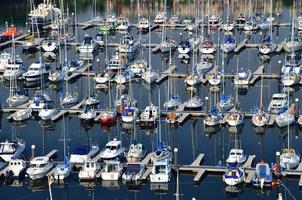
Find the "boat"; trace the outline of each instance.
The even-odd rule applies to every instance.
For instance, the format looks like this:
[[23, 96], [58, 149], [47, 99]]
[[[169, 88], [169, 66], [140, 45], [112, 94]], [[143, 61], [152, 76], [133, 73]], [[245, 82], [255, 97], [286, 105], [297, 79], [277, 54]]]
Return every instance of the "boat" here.
[[28, 119], [31, 118], [32, 114], [32, 109], [30, 108], [26, 108], [18, 110], [16, 112], [12, 114], [12, 119], [15, 121], [23, 121]]
[[170, 51], [171, 50], [175, 49], [177, 46], [176, 41], [175, 41], [168, 37], [165, 37], [167, 38], [160, 43], [160, 48], [159, 48], [162, 53], [166, 53]]
[[64, 76], [61, 70], [62, 69], [56, 69], [55, 71], [51, 72], [49, 72], [48, 79], [49, 81], [54, 82], [59, 82], [63, 80], [64, 80]]
[[145, 31], [143, 30], [148, 31], [150, 27], [150, 23], [148, 19], [146, 18], [141, 18], [139, 21], [137, 28], [140, 30]]
[[287, 108], [288, 107], [282, 107], [275, 120], [278, 127], [285, 127], [285, 126], [293, 124], [295, 122], [295, 118], [294, 114], [291, 113]]
[[300, 15], [296, 18], [295, 25], [295, 29], [299, 32], [301, 32], [302, 30], [302, 16], [300, 12]]
[[215, 47], [213, 42], [208, 38], [209, 39], [207, 39], [201, 43], [201, 45], [200, 49], [199, 49], [202, 54], [213, 54], [215, 51]]
[[145, 165], [141, 163], [133, 162], [128, 162], [125, 168], [126, 168], [122, 176], [122, 179], [128, 181], [137, 181], [141, 180], [145, 171]]
[[27, 81], [31, 82], [32, 81], [37, 81], [42, 79], [43, 77], [48, 76], [51, 69], [50, 65], [48, 64], [43, 63], [39, 61], [37, 62], [35, 62], [30, 65], [27, 72], [23, 73], [23, 78]]
[[212, 108], [209, 114], [207, 114], [203, 122], [204, 122], [205, 126], [215, 126], [221, 124], [223, 118], [221, 114], [215, 106], [214, 108]]
[[100, 113], [99, 117], [99, 121], [101, 124], [105, 124], [110, 125], [115, 123], [117, 119], [117, 113], [114, 109], [113, 111], [104, 111]]
[[119, 84], [124, 84], [132, 80], [130, 79], [133, 78], [134, 78], [135, 74], [130, 70], [127, 69], [123, 71], [118, 73], [114, 78], [114, 81]]
[[270, 170], [269, 164], [263, 161], [257, 163], [255, 169], [255, 174], [252, 179], [252, 182], [253, 186], [258, 187], [259, 187], [262, 189], [265, 187], [270, 187], [272, 186], [273, 176], [271, 169]]
[[167, 19], [166, 14], [165, 12], [160, 12], [155, 16], [154, 23], [157, 24], [165, 24]]
[[155, 151], [152, 154], [151, 161], [153, 162], [167, 160], [172, 160], [173, 155], [171, 150], [170, 146], [166, 146], [163, 142], [159, 142], [157, 146]]
[[295, 2], [293, 3], [292, 12], [292, 16], [291, 29], [291, 33], [287, 39], [285, 45], [284, 44], [284, 49], [285, 51], [290, 53], [298, 51], [302, 50], [301, 49], [301, 40], [299, 36], [295, 34], [294, 30], [295, 22]]
[[101, 47], [105, 45], [104, 36], [102, 33], [98, 32], [95, 37], [94, 40], [97, 45]]
[[99, 163], [100, 162], [98, 162], [94, 160], [85, 160], [85, 161], [82, 168], [81, 169], [78, 175], [80, 181], [94, 181], [96, 179], [96, 175], [101, 171], [101, 167]]
[[202, 75], [207, 73], [213, 69], [214, 67], [213, 59], [205, 57], [202, 56], [200, 61], [196, 66], [196, 72], [199, 76], [203, 76]]
[[198, 75], [194, 73], [192, 73], [192, 74], [186, 77], [184, 81], [187, 85], [192, 86], [193, 86], [197, 85], [201, 83], [203, 79], [203, 76]]
[[142, 145], [144, 144], [138, 143], [134, 142], [136, 143], [131, 144], [127, 153], [126, 154], [126, 158], [128, 163], [134, 163], [139, 162], [144, 158], [146, 154], [146, 150], [144, 146]]
[[134, 105], [133, 107], [130, 103], [127, 107], [126, 106], [122, 113], [122, 121], [125, 122], [129, 123], [133, 122], [136, 118], [138, 114], [138, 110]]
[[246, 20], [247, 20], [244, 14], [242, 13], [240, 13], [236, 19], [236, 23], [237, 25], [241, 25], [241, 26], [245, 24]]
[[87, 34], [86, 34], [81, 45], [78, 48], [77, 46], [77, 51], [80, 53], [80, 57], [85, 59], [89, 59], [92, 58], [94, 51], [96, 51], [97, 47], [97, 45], [93, 39], [92, 37]]
[[4, 173], [4, 178], [7, 179], [20, 179], [25, 177], [26, 169], [26, 161], [25, 161], [21, 159], [13, 159], [8, 162], [8, 168], [5, 174]]
[[234, 37], [228, 35], [228, 37], [227, 35], [224, 39], [224, 43], [221, 46], [221, 50], [225, 53], [229, 53], [233, 51], [234, 51], [234, 50], [236, 47], [236, 42], [234, 38]]
[[79, 93], [74, 91], [67, 91], [61, 103], [61, 106], [64, 107], [68, 107], [74, 105], [79, 102]]
[[125, 18], [121, 16], [119, 18], [118, 16], [117, 22], [118, 24], [115, 29], [119, 31], [126, 31], [128, 30], [130, 26], [130, 22], [128, 18]]
[[20, 56], [16, 56], [11, 60], [7, 64], [3, 74], [3, 78], [6, 80], [10, 80], [17, 79], [20, 77], [22, 77], [22, 74], [25, 73], [26, 69]]
[[106, 68], [107, 72], [115, 72], [115, 73], [119, 71], [120, 70], [124, 70], [128, 67], [128, 63], [127, 62], [126, 57], [121, 54], [115, 53], [117, 54], [113, 55], [109, 62], [109, 63]]
[[105, 165], [101, 171], [101, 179], [107, 181], [116, 181], [120, 179], [118, 178], [121, 178], [123, 171], [123, 167], [122, 163], [118, 160], [107, 160], [106, 162], [105, 160]]
[[79, 145], [71, 151], [69, 162], [74, 165], [76, 166], [80, 166], [84, 164], [84, 162], [96, 156], [99, 151], [99, 147], [96, 145]]
[[279, 113], [281, 109], [281, 108], [286, 107], [288, 103], [287, 96], [286, 94], [282, 93], [275, 93], [277, 94], [273, 94], [273, 95], [270, 102], [268, 109], [268, 112], [275, 114]]
[[245, 23], [243, 27], [244, 30], [247, 31], [251, 31], [256, 30], [258, 29], [258, 25], [255, 19], [251, 17], [245, 22]]
[[6, 103], [11, 107], [17, 107], [26, 103], [29, 101], [28, 92], [28, 90], [26, 89], [12, 89], [10, 95], [6, 100]]
[[235, 104], [232, 97], [227, 95], [220, 95], [220, 99], [218, 103], [218, 106], [217, 106], [220, 111], [222, 112], [226, 112], [230, 110], [234, 107]]
[[79, 116], [80, 119], [83, 120], [87, 121], [94, 120], [96, 116], [96, 112], [95, 111], [91, 105], [84, 105], [84, 107], [80, 115]]
[[178, 46], [178, 52], [181, 54], [189, 54], [191, 52], [192, 48], [192, 46], [189, 40], [183, 40], [185, 41], [181, 41]]
[[59, 113], [58, 109], [56, 109], [56, 108], [52, 106], [47, 103], [46, 103], [44, 107], [40, 110], [38, 116], [43, 120], [50, 120], [56, 115]]
[[14, 38], [16, 38], [22, 35], [22, 32], [18, 31], [17, 29], [14, 25], [10, 25], [12, 26], [8, 27], [6, 31], [0, 34], [0, 42], [5, 42]]
[[49, 171], [53, 168], [53, 164], [50, 160], [49, 157], [43, 156], [39, 157], [32, 158], [34, 159], [30, 161], [30, 165], [26, 172], [30, 179], [35, 180], [40, 179], [45, 177]]
[[243, 124], [244, 120], [244, 116], [243, 116], [242, 112], [238, 111], [238, 112], [231, 113], [227, 118], [227, 122], [229, 126], [238, 126], [242, 124]]
[[151, 174], [149, 175], [151, 184], [152, 183], [166, 183], [170, 181], [171, 177], [171, 160], [169, 159], [160, 159], [162, 160], [157, 160], [153, 161], [153, 164]]
[[270, 38], [266, 39], [264, 39], [259, 46], [259, 52], [262, 54], [266, 55], [271, 53], [274, 52], [277, 46], [274, 44]]
[[8, 64], [12, 58], [11, 54], [10, 54], [6, 52], [2, 52], [0, 55], [0, 71], [1, 73], [4, 72]]
[[80, 69], [84, 66], [84, 61], [82, 60], [73, 60], [69, 62], [68, 63], [68, 71], [69, 73], [74, 72], [75, 72]]
[[125, 152], [126, 151], [124, 147], [123, 148], [122, 143], [121, 141], [114, 138], [114, 139], [108, 142], [105, 147], [100, 153], [100, 158], [103, 160], [119, 160], [123, 158], [124, 158]]
[[88, 106], [92, 106], [98, 104], [100, 101], [99, 97], [97, 93], [92, 93], [94, 94], [88, 95], [88, 96], [85, 100], [84, 105]]
[[219, 85], [221, 83], [222, 79], [222, 74], [220, 72], [217, 72], [209, 74], [206, 76], [206, 78], [208, 81], [210, 85], [215, 86]]
[[164, 108], [168, 110], [171, 110], [176, 109], [180, 106], [182, 102], [180, 97], [177, 95], [170, 95], [169, 99], [164, 104]]
[[120, 44], [119, 43], [118, 51], [121, 53], [132, 53], [138, 49], [140, 45], [140, 41], [138, 40], [136, 41], [130, 34], [126, 33], [123, 37]]
[[176, 112], [175, 112], [171, 111], [173, 112], [168, 112], [166, 118], [166, 123], [170, 125], [174, 125], [172, 124], [176, 125], [178, 124], [178, 120], [180, 116], [180, 114]]
[[230, 150], [229, 155], [226, 161], [227, 164], [231, 166], [235, 166], [239, 164], [240, 165], [246, 162], [247, 158], [247, 157], [244, 153], [243, 149], [235, 148]]
[[174, 15], [173, 14], [167, 22], [168, 25], [172, 26], [176, 26], [176, 25], [181, 23], [181, 21], [178, 16]]
[[0, 157], [3, 161], [8, 162], [13, 159], [17, 159], [21, 157], [25, 149], [25, 147], [26, 145], [24, 140], [20, 139], [17, 139], [13, 141], [5, 140], [5, 141], [0, 143]]
[[238, 185], [243, 182], [245, 178], [245, 174], [244, 170], [240, 167], [231, 167], [230, 169], [229, 167], [223, 176], [223, 181], [228, 185], [233, 186]]
[[228, 0], [227, 5], [227, 16], [226, 23], [224, 23], [223, 28], [225, 31], [231, 31], [233, 30], [235, 25], [234, 24], [231, 20], [230, 13], [230, 1]]
[[208, 22], [210, 25], [211, 26], [215, 26], [219, 25], [222, 21], [221, 18], [217, 17], [213, 12], [212, 15], [208, 18]]
[[52, 52], [57, 51], [60, 45], [60, 41], [56, 38], [53, 36], [50, 37], [46, 39], [41, 42], [41, 47], [43, 51], [48, 52]]
[[94, 79], [96, 83], [100, 84], [104, 84], [108, 82], [112, 77], [112, 73], [104, 72], [99, 72], [101, 73], [97, 73], [97, 75], [92, 79]]
[[147, 68], [148, 65], [146, 61], [142, 59], [138, 60], [134, 61], [135, 62], [131, 64], [129, 68], [129, 70], [130, 70], [136, 75], [140, 76], [144, 74], [146, 72]]
[[289, 87], [299, 83], [301, 78], [300, 79], [300, 75], [297, 74], [292, 71], [288, 72], [287, 72], [283, 74], [282, 73], [281, 81], [284, 86]]
[[188, 110], [200, 110], [202, 109], [203, 103], [201, 99], [196, 95], [191, 95], [191, 97], [188, 101], [184, 102], [185, 108], [183, 109]]
[[153, 105], [151, 102], [144, 110], [141, 114], [140, 117], [140, 125], [143, 126], [152, 126], [156, 125], [158, 118], [159, 118], [158, 107]]
[[249, 83], [252, 77], [252, 74], [250, 70], [245, 70], [242, 68], [240, 68], [239, 72], [235, 76], [234, 80], [234, 84], [238, 86], [247, 86]]
[[283, 149], [281, 154], [280, 157], [280, 166], [284, 169], [290, 170], [293, 169], [297, 168], [300, 162], [300, 156], [296, 151], [295, 149], [290, 148], [287, 148]]
[[45, 92], [38, 90], [37, 90], [34, 96], [33, 100], [30, 100], [29, 108], [35, 109], [36, 108], [41, 109], [47, 104], [45, 103], [49, 103], [52, 102], [50, 98]]
[[151, 70], [153, 69], [149, 66], [149, 68], [143, 73], [142, 77], [145, 82], [149, 84], [153, 83], [154, 82], [159, 78], [159, 74], [156, 72]]
[[100, 32], [103, 34], [109, 34], [114, 33], [115, 30], [118, 25], [118, 21], [116, 17], [117, 16], [111, 15], [110, 14], [106, 16], [105, 22], [100, 28]]
[[32, 8], [28, 15], [28, 23], [36, 26], [39, 28], [41, 28], [45, 26], [50, 24], [61, 16], [62, 13], [60, 9], [55, 7], [50, 0], [44, 0], [43, 2], [39, 4], [35, 7], [34, 5], [31, 5], [33, 9]]

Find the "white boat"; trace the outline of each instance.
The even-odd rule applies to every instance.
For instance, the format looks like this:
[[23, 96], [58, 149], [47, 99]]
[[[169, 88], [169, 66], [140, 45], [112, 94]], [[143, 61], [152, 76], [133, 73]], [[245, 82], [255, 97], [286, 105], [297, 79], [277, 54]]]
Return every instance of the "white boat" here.
[[243, 149], [239, 149], [235, 148], [236, 149], [231, 149], [229, 153], [229, 155], [226, 161], [226, 163], [232, 166], [235, 166], [239, 164], [240, 165], [246, 162], [247, 158], [247, 155], [245, 155]]
[[115, 139], [110, 141], [106, 144], [105, 149], [103, 149], [100, 153], [100, 158], [103, 160], [118, 160], [123, 158], [125, 154], [125, 149], [122, 145], [122, 142], [114, 138]]
[[178, 52], [181, 54], [189, 54], [191, 52], [192, 48], [192, 46], [189, 40], [183, 40], [185, 41], [181, 41], [178, 46]]
[[32, 114], [32, 109], [30, 108], [26, 108], [18, 110], [16, 112], [12, 114], [12, 119], [15, 121], [23, 121], [28, 119], [31, 118]]
[[74, 72], [80, 69], [84, 66], [84, 61], [82, 60], [73, 60], [69, 62], [68, 63], [68, 72]]
[[13, 159], [8, 162], [8, 168], [5, 175], [3, 176], [7, 179], [15, 179], [24, 178], [26, 170], [26, 161], [25, 161], [21, 159]]
[[100, 33], [97, 33], [94, 40], [96, 44], [97, 43], [100, 47], [101, 45], [101, 47], [105, 45], [104, 36], [103, 34], [99, 32]]
[[299, 15], [296, 19], [295, 25], [295, 29], [299, 31], [299, 32], [302, 31], [302, 16], [300, 12], [300, 17]]
[[206, 77], [206, 78], [208, 81], [210, 85], [215, 86], [219, 85], [221, 83], [222, 79], [222, 74], [219, 72], [215, 72], [217, 73], [208, 74]]
[[140, 122], [141, 124], [150, 125], [156, 124], [157, 121], [159, 117], [158, 108], [156, 105], [155, 107], [152, 103], [146, 107], [140, 116]]
[[221, 112], [225, 112], [230, 110], [230, 109], [234, 107], [234, 105], [235, 105], [232, 97], [230, 96], [225, 95], [221, 95], [220, 98], [219, 102], [218, 103], [218, 108]]
[[148, 30], [150, 26], [150, 23], [148, 19], [146, 18], [141, 18], [138, 24], [138, 29], [143, 30]]
[[128, 18], [121, 17], [120, 16], [117, 20], [118, 25], [117, 26], [115, 29], [121, 31], [126, 31], [128, 30], [130, 26], [130, 22]]
[[24, 74], [26, 70], [21, 59], [22, 58], [17, 58], [12, 61], [8, 62], [7, 66], [6, 64], [6, 69], [5, 69], [3, 74], [3, 78], [7, 80], [11, 80], [16, 79], [22, 76], [23, 72]]
[[136, 181], [141, 180], [145, 171], [145, 167], [144, 164], [135, 162], [131, 162], [131, 163], [128, 162], [126, 166], [125, 172], [123, 173], [122, 178], [123, 180], [130, 181]]
[[201, 110], [203, 105], [203, 104], [202, 100], [197, 96], [195, 95], [191, 97], [188, 101], [184, 102], [185, 108], [185, 110]]
[[46, 104], [45, 107], [40, 110], [38, 116], [43, 120], [50, 120], [59, 112], [58, 109], [57, 109], [53, 107], [48, 106], [48, 104]]
[[94, 120], [96, 116], [96, 112], [95, 111], [91, 106], [85, 105], [82, 112], [80, 113], [79, 117], [81, 120], [90, 121], [90, 120]]
[[234, 50], [236, 47], [236, 43], [234, 38], [230, 36], [227, 36], [224, 38], [224, 42], [221, 46], [221, 50], [226, 53], [230, 53], [230, 52], [234, 51]]
[[36, 93], [33, 100], [30, 100], [29, 108], [36, 109], [40, 109], [44, 108], [44, 107], [47, 103], [51, 102], [51, 100], [49, 96], [45, 93], [42, 91], [36, 91]]
[[56, 70], [52, 72], [49, 72], [48, 80], [52, 82], [59, 82], [63, 80], [64, 78], [63, 74], [61, 70]]
[[204, 40], [206, 41], [202, 42], [200, 49], [200, 52], [203, 54], [213, 54], [215, 52], [215, 48], [214, 44], [211, 40], [207, 39], [209, 40]]
[[2, 52], [0, 55], [0, 72], [4, 72], [6, 68], [12, 57], [10, 56], [12, 55], [6, 52]]
[[212, 109], [210, 113], [206, 115], [205, 119], [204, 120], [204, 124], [207, 126], [215, 126], [221, 124], [223, 118], [222, 117], [221, 113], [215, 108], [213, 109]]
[[291, 38], [293, 39], [288, 39], [284, 46], [285, 51], [289, 53], [294, 52], [296, 52], [300, 50], [301, 48], [301, 43], [300, 39], [296, 36], [294, 37]]
[[227, 118], [227, 122], [229, 126], [238, 126], [242, 124], [243, 124], [244, 120], [243, 114], [239, 111], [240, 112], [231, 113]]
[[83, 165], [83, 166], [80, 171], [78, 175], [80, 181], [94, 181], [96, 179], [96, 175], [101, 171], [101, 167], [99, 163], [100, 162], [98, 162], [94, 160], [86, 160]]
[[32, 160], [30, 162], [30, 166], [26, 171], [26, 172], [30, 179], [35, 180], [39, 179], [44, 178], [49, 171], [53, 168], [53, 164], [49, 159], [49, 157], [43, 156], [41, 157], [36, 157]]
[[125, 107], [124, 111], [122, 113], [122, 121], [125, 122], [129, 123], [133, 122], [136, 118], [138, 114], [138, 110], [135, 106], [127, 105], [129, 106]]
[[48, 76], [51, 69], [50, 65], [43, 63], [38, 61], [33, 63], [29, 66], [28, 71], [23, 74], [23, 78], [27, 81], [37, 81], [42, 79], [43, 77]]
[[107, 160], [103, 169], [102, 168], [101, 176], [102, 180], [109, 181], [116, 181], [120, 179], [118, 178], [121, 178], [123, 170], [123, 166], [121, 162], [118, 160]]
[[297, 74], [293, 72], [288, 72], [290, 73], [286, 73], [282, 74], [282, 76], [281, 81], [284, 86], [289, 87], [299, 83], [300, 79], [300, 75]]
[[104, 84], [108, 82], [109, 82], [109, 81], [112, 77], [111, 73], [112, 74], [113, 73], [104, 72], [100, 72], [102, 73], [98, 73], [93, 79], [97, 82], [96, 83], [100, 84]]
[[166, 14], [165, 12], [160, 12], [155, 16], [154, 23], [157, 24], [162, 24], [166, 23], [167, 19]]
[[144, 60], [135, 60], [137, 61], [133, 61], [135, 62], [131, 64], [129, 70], [130, 70], [136, 75], [140, 75], [144, 74], [147, 69], [147, 65], [148, 65], [146, 61]]
[[92, 37], [87, 34], [86, 34], [82, 43], [77, 49], [77, 50], [80, 54], [80, 57], [87, 59], [92, 58], [92, 56], [93, 52], [97, 49], [97, 45], [94, 41]]
[[137, 50], [140, 44], [140, 41], [139, 40], [135, 40], [130, 34], [126, 33], [123, 37], [121, 41], [121, 43], [118, 48], [118, 51], [121, 53], [132, 53], [136, 50]]
[[66, 92], [66, 94], [63, 99], [61, 103], [61, 106], [64, 107], [73, 105], [79, 102], [79, 96], [78, 92]]
[[182, 102], [180, 97], [177, 95], [170, 95], [169, 100], [164, 103], [164, 108], [168, 110], [172, 110], [178, 108], [179, 104], [180, 106]]
[[57, 39], [53, 38], [49, 38], [47, 39], [42, 41], [41, 46], [42, 49], [46, 52], [53, 52], [57, 50], [58, 50], [60, 43]]
[[164, 159], [157, 161], [158, 160], [153, 161], [153, 164], [151, 173], [149, 177], [150, 177], [150, 182], [153, 183], [167, 183], [170, 181], [171, 177], [171, 160], [169, 159]]
[[285, 148], [287, 149], [283, 149], [281, 154], [280, 157], [280, 166], [285, 169], [289, 170], [294, 169], [299, 165], [300, 161], [300, 155], [294, 150], [296, 149]]
[[253, 115], [252, 120], [252, 124], [258, 127], [262, 127], [268, 124], [270, 117], [270, 115], [262, 110], [259, 110], [258, 112]]
[[173, 40], [169, 38], [165, 38], [167, 39], [163, 41], [160, 43], [160, 50], [162, 53], [166, 53], [170, 51], [171, 50], [175, 49], [177, 46], [176, 41]]
[[74, 165], [79, 166], [83, 165], [85, 161], [86, 161], [94, 157], [99, 151], [99, 147], [96, 145], [79, 145], [71, 152], [69, 162]]
[[209, 25], [218, 25], [222, 22], [221, 18], [217, 17], [214, 13], [208, 18], [208, 21]]
[[123, 70], [127, 68], [128, 67], [128, 63], [127, 62], [126, 57], [122, 56], [124, 55], [118, 54], [114, 54], [116, 55], [113, 55], [109, 62], [108, 66], [106, 68], [107, 72], [118, 72], [119, 70]]
[[241, 68], [238, 73], [235, 77], [234, 80], [234, 84], [238, 86], [244, 86], [248, 85], [252, 77], [252, 74], [250, 70], [247, 70], [247, 71], [242, 68]]
[[212, 59], [208, 58], [206, 58], [202, 57], [200, 61], [196, 66], [196, 71], [198, 75], [203, 76], [201, 75], [205, 74], [210, 71], [214, 68], [214, 63]]
[[169, 160], [171, 161], [173, 156], [170, 146], [167, 146], [163, 143], [159, 143], [156, 148], [156, 149], [152, 154], [151, 160], [153, 163], [157, 161]]
[[231, 168], [227, 170], [223, 176], [223, 178], [224, 182], [228, 185], [233, 186], [237, 185], [243, 182], [245, 178], [245, 174], [244, 170], [240, 167], [234, 167], [236, 168]]
[[131, 144], [128, 151], [126, 155], [127, 162], [130, 163], [135, 162], [139, 162], [143, 159], [146, 154], [146, 150], [144, 146], [142, 145], [144, 144], [138, 143], [134, 143], [132, 144]]
[[25, 149], [26, 144], [24, 143], [26, 142], [20, 139], [16, 139], [16, 140], [11, 142], [7, 140], [3, 142], [0, 143], [0, 157], [3, 161], [8, 162], [13, 159], [17, 159], [21, 157]]
[[16, 107], [24, 104], [28, 102], [29, 101], [28, 92], [27, 90], [23, 89], [24, 90], [20, 89], [15, 89], [17, 90], [14, 90], [12, 94], [6, 99], [6, 103], [11, 107]]
[[133, 78], [134, 78], [135, 74], [130, 70], [127, 69], [119, 73], [114, 77], [114, 81], [119, 84], [124, 84], [132, 80], [130, 79]]
[[192, 86], [194, 86], [201, 83], [203, 79], [203, 76], [201, 76], [194, 74], [190, 74], [192, 75], [187, 76], [184, 81], [187, 85]]
[[145, 82], [149, 84], [153, 83], [154, 82], [159, 78], [159, 74], [157, 72], [153, 71], [151, 71], [153, 70], [149, 68], [143, 73], [142, 77]]
[[286, 107], [287, 105], [287, 95], [283, 93], [275, 93], [277, 94], [273, 94], [273, 95], [268, 108], [268, 112], [276, 114], [280, 112], [281, 108]]
[[255, 174], [253, 178], [252, 177], [252, 182], [254, 186], [259, 187], [262, 189], [263, 188], [266, 186], [266, 187], [270, 187], [272, 186], [273, 176], [272, 172], [270, 168], [269, 164], [263, 161], [262, 161], [258, 163], [257, 164], [255, 168]]
[[275, 120], [278, 127], [285, 127], [285, 126], [293, 124], [295, 121], [295, 116], [287, 110], [281, 109], [280, 113], [278, 115]]
[[95, 105], [99, 103], [100, 101], [99, 96], [95, 93], [92, 94], [86, 98], [86, 99], [84, 103], [84, 105], [89, 106]]

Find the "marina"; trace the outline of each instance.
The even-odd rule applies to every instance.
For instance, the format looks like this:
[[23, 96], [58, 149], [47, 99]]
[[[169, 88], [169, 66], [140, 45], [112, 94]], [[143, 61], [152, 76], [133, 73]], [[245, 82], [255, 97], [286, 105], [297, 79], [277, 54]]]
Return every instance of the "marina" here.
[[301, 53], [302, 41], [301, 33], [302, 29], [301, 1], [293, 1], [212, 0], [170, 1], [162, 0], [146, 1], [50, 0], [21, 2], [15, 0], [4, 2], [0, 9], [0, 121], [0, 195], [12, 199], [137, 199], [265, 199], [272, 200], [301, 199], [302, 177], [301, 145], [302, 117], [301, 107], [302, 63]]

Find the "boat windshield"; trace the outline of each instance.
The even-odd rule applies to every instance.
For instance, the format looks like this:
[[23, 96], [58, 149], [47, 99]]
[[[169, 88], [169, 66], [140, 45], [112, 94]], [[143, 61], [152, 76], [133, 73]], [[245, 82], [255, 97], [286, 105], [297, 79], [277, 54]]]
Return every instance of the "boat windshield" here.
[[161, 174], [166, 173], [166, 166], [164, 165], [159, 165], [155, 167], [155, 173], [157, 174]]
[[118, 146], [110, 145], [106, 146], [106, 149], [111, 150], [117, 150], [118, 148]]
[[106, 167], [107, 171], [108, 172], [118, 172], [118, 166], [115, 164], [107, 164], [107, 169]]

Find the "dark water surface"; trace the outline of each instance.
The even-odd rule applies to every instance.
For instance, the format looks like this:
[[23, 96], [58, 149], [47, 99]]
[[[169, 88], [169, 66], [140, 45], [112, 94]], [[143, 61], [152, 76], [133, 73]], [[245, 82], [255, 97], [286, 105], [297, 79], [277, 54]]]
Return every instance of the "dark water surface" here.
[[[162, 122], [162, 140], [171, 146], [179, 149], [178, 158], [179, 164], [189, 164], [201, 153], [205, 153], [204, 164], [215, 165], [220, 161], [224, 163], [227, 158], [233, 136], [228, 127], [223, 127], [213, 132], [206, 131], [201, 118], [194, 118], [177, 128], [169, 128]], [[126, 185], [120, 181], [114, 182], [79, 183], [76, 173], [63, 185], [52, 184], [53, 199], [172, 199], [177, 198], [174, 194], [176, 190], [176, 180], [174, 175], [170, 184], [162, 185], [169, 190], [159, 193], [151, 190], [152, 185], [148, 182], [137, 185]], [[68, 116], [66, 121], [69, 141], [67, 149], [71, 149], [77, 145], [87, 142], [97, 142], [101, 148], [110, 140], [116, 137], [122, 140], [124, 146], [128, 147], [134, 139], [143, 143], [149, 152], [154, 151], [156, 144], [156, 129], [153, 133], [142, 130], [138, 127], [126, 127], [119, 123], [107, 131], [98, 124], [81, 124], [77, 116]], [[26, 158], [30, 156], [30, 145], [36, 144], [36, 155], [43, 155], [53, 149], [59, 149], [58, 160], [63, 160], [62, 125], [62, 120], [45, 127], [38, 119], [34, 119], [24, 124], [12, 124], [6, 119], [7, 115], [2, 113], [0, 139], [1, 141], [14, 135], [24, 139], [27, 143]], [[180, 199], [222, 199], [244, 199], [248, 200], [261, 199], [277, 199], [277, 189], [259, 191], [250, 186], [243, 185], [237, 189], [241, 192], [234, 194], [225, 193], [225, 186], [221, 175], [214, 176], [210, 175], [205, 177], [200, 184], [194, 184], [192, 174], [180, 175]], [[245, 119], [245, 123], [239, 132], [242, 147], [248, 155], [256, 154], [256, 162], [261, 160], [260, 155], [261, 140], [263, 147], [263, 159], [270, 163], [275, 161], [275, 152], [280, 150], [287, 145], [287, 130], [274, 127], [265, 129], [262, 135], [257, 133], [251, 123], [250, 119]], [[32, 182], [27, 180], [17, 183], [0, 182], [0, 191], [1, 199], [49, 199], [48, 185], [46, 180]], [[6, 21], [22, 27], [25, 32], [25, 22], [28, 5], [21, 1], [5, 1], [0, 7], [0, 30], [4, 30]], [[158, 106], [158, 92], [161, 92], [161, 106], [166, 99], [168, 80], [159, 85], [148, 86], [139, 82], [132, 83], [135, 98], [139, 103], [139, 108], [143, 109], [151, 101]], [[262, 62], [259, 57], [257, 49], [245, 49], [238, 55], [230, 55], [224, 58], [226, 62], [225, 68], [227, 73], [233, 73], [236, 69], [237, 58], [240, 66], [255, 71]], [[120, 1], [116, 0], [107, 5], [102, 1], [98, 3], [98, 10], [100, 14], [109, 13], [117, 15], [122, 14], [130, 18], [133, 23], [137, 23], [136, 1]], [[260, 80], [245, 92], [240, 92], [238, 98], [243, 111], [250, 111], [258, 106], [260, 93]], [[168, 0], [168, 13], [179, 15], [183, 18], [193, 12], [193, 0], [175, 4]], [[266, 108], [272, 95], [282, 90], [282, 84], [277, 80], [264, 80], [264, 104]], [[274, 1], [274, 13], [279, 13], [280, 22], [290, 22], [290, 1]], [[91, 18], [91, 6], [92, 0], [80, 0], [78, 4], [78, 18], [81, 23]], [[152, 54], [152, 65], [155, 70], [167, 69], [169, 60], [168, 55]], [[298, 178], [283, 178], [283, 182], [297, 199], [302, 199], [302, 194], [298, 186]], [[290, 127], [292, 145], [298, 152], [302, 152], [302, 146], [301, 131], [295, 126]], [[83, 98], [88, 95], [88, 77], [82, 77], [72, 82], [72, 87], [77, 89]], [[265, 63], [265, 72], [279, 73], [278, 60], [284, 61], [284, 54], [271, 56], [270, 62]], [[191, 69], [193, 63], [185, 64], [180, 63], [177, 52], [173, 52], [171, 62], [176, 64], [178, 73], [188, 73]], [[174, 83], [182, 100], [186, 101], [189, 97], [182, 79], [174, 79]], [[50, 95], [58, 107], [61, 87], [50, 83], [48, 89]], [[214, 102], [214, 95], [210, 93], [208, 85], [202, 85], [197, 88], [199, 96], [203, 99], [207, 96]], [[278, 31], [274, 30], [273, 35], [275, 42], [281, 42], [289, 33], [288, 28], [282, 28]], [[0, 86], [0, 101], [3, 106], [9, 93], [9, 84], [3, 82]], [[22, 54], [22, 48], [18, 47], [17, 51], [23, 58], [27, 66], [37, 59], [37, 55], [30, 55]], [[232, 80], [226, 80], [225, 93], [235, 96], [236, 91]], [[101, 66], [103, 70], [105, 54], [101, 52], [97, 56], [100, 60], [100, 64], [94, 60], [93, 70], [98, 71]], [[265, 3], [267, 9], [270, 1], [261, 1], [257, 4], [253, 2], [253, 11], [261, 12]], [[164, 6], [163, 2], [155, 1], [151, 3], [152, 16]], [[176, 40], [180, 41], [179, 30], [167, 30], [167, 35]], [[161, 33], [157, 31], [152, 31], [152, 43], [158, 43], [161, 39]], [[108, 104], [108, 94], [104, 92], [99, 92], [102, 98], [101, 105], [105, 108]], [[302, 96], [300, 87], [294, 87], [295, 91], [291, 97], [292, 100]], [[119, 42], [121, 34], [117, 33], [109, 38], [110, 42]], [[250, 43], [257, 43], [260, 37], [259, 32], [251, 36]], [[238, 42], [246, 37], [243, 32], [236, 31], [236, 38]], [[147, 4], [141, 5], [142, 16], [147, 16]], [[215, 41], [222, 40], [222, 34], [215, 31], [214, 35]], [[95, 28], [85, 31], [93, 36], [98, 32]], [[70, 49], [68, 53], [71, 59], [75, 57], [75, 49]], [[143, 56], [148, 61], [148, 49], [143, 49]], [[241, 3], [240, 9], [248, 9], [247, 4]], [[138, 33], [134, 30], [130, 33], [138, 39]], [[73, 9], [73, 1], [68, 1], [69, 8]], [[115, 85], [111, 92], [115, 97], [116, 89]], [[109, 55], [114, 54], [115, 50], [110, 48]], [[290, 196], [281, 187], [284, 196]], [[81, 30], [80, 35], [80, 41], [85, 32]], [[221, 53], [218, 63], [220, 63], [223, 57]], [[140, 57], [140, 53], [136, 53], [135, 57]], [[34, 95], [34, 88], [29, 93]], [[91, 79], [91, 86], [95, 84]], [[149, 36], [143, 36], [147, 40]], [[226, 16], [226, 9], [223, 14]], [[95, 87], [91, 87], [92, 92]]]

